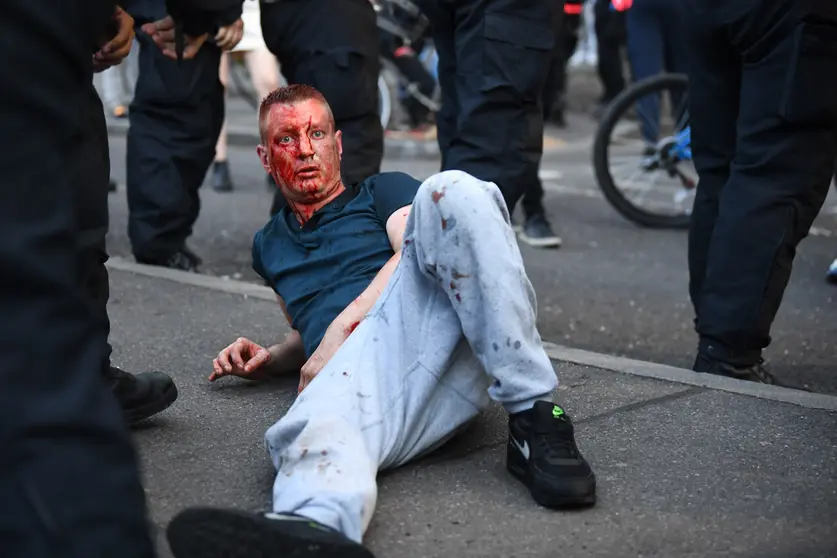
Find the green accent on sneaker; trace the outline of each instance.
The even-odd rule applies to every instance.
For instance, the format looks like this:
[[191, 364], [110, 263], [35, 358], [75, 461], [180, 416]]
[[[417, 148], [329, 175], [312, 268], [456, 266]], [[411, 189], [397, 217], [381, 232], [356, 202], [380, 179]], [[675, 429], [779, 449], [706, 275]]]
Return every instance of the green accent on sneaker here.
[[564, 417], [565, 413], [563, 409], [557, 405], [554, 405], [552, 413], [553, 417], [557, 419], [560, 419]]

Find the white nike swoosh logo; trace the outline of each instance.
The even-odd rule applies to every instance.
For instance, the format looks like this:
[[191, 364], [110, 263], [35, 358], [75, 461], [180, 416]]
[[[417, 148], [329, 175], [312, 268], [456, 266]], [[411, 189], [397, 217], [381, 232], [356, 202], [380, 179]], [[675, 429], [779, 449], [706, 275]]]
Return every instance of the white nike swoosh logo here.
[[527, 442], [525, 440], [522, 446], [520, 444], [512, 435], [511, 438], [514, 444], [524, 457], [524, 458], [528, 460], [530, 456], [530, 452], [529, 447]]

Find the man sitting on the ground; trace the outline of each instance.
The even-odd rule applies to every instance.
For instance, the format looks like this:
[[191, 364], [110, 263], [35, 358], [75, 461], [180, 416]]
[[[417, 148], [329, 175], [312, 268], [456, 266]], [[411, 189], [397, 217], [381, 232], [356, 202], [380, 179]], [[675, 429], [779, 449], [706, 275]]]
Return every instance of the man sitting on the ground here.
[[266, 349], [242, 337], [217, 355], [210, 381], [230, 374], [254, 380], [301, 370], [298, 398], [285, 415], [266, 432], [266, 444], [277, 471], [273, 492], [273, 512], [263, 515], [204, 508], [186, 510], [172, 521], [167, 535], [177, 558], [203, 558], [227, 556], [331, 556], [347, 558], [372, 556], [360, 543], [376, 506], [378, 470], [399, 466], [440, 446], [487, 407], [490, 398], [501, 403], [509, 414], [507, 469], [528, 487], [535, 501], [546, 507], [588, 506], [595, 502], [595, 476], [576, 446], [571, 420], [563, 409], [549, 400], [558, 381], [536, 330], [535, 294], [527, 277], [499, 188], [462, 172], [450, 171], [435, 175], [422, 184], [404, 173], [382, 173], [356, 185], [344, 185], [340, 178], [341, 137], [325, 99], [310, 86], [293, 85], [271, 93], [261, 104], [259, 154], [266, 170], [273, 176], [289, 204], [254, 236], [253, 268], [274, 287], [292, 329], [284, 342]]

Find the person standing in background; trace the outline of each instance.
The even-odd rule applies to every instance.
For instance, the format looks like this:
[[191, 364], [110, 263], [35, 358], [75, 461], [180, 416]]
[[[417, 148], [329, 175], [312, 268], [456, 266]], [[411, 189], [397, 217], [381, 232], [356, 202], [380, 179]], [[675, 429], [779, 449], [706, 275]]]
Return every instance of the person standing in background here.
[[827, 195], [837, 158], [837, 3], [832, 0], [687, 0], [682, 3], [688, 23], [689, 98], [692, 150], [699, 178], [690, 225], [688, 254], [691, 298], [696, 313], [695, 324], [699, 338], [694, 371], [766, 383], [777, 383], [763, 364], [762, 351], [771, 343], [770, 331], [788, 283], [798, 244], [805, 238]]
[[631, 69], [632, 81], [636, 82], [663, 72], [684, 73], [687, 67], [688, 58], [684, 36], [682, 0], [633, 0], [629, 8], [625, 10], [627, 27], [627, 48]]
[[[113, 394], [101, 377], [107, 339], [107, 324], [90, 310], [89, 294], [79, 283], [83, 273], [80, 252], [86, 227], [79, 206], [85, 173], [79, 166], [100, 131], [90, 126], [90, 116], [103, 117], [102, 107], [92, 86], [93, 71], [117, 64], [128, 54], [130, 41], [117, 47], [115, 38], [133, 33], [133, 22], [110, 0], [64, 0], [60, 2], [5, 0], [0, 21], [0, 79], [3, 83], [0, 122], [3, 130], [16, 140], [14, 149], [0, 152], [0, 166], [5, 184], [0, 190], [0, 266], [3, 270], [0, 288], [0, 382], [0, 538], [3, 558], [52, 558], [65, 555], [90, 557], [153, 558], [155, 553], [148, 531], [147, 509], [133, 445]], [[185, 37], [187, 57], [197, 48], [200, 25], [192, 25]], [[98, 207], [108, 206], [105, 188], [91, 189], [94, 199], [83, 200]], [[100, 181], [107, 181], [107, 161], [98, 171]], [[202, 0], [198, 11], [202, 14], [211, 0]], [[92, 93], [99, 114], [90, 113]], [[159, 31], [166, 26], [157, 21], [150, 26]], [[98, 152], [106, 160], [107, 149]]]
[[602, 94], [593, 114], [596, 119], [601, 118], [605, 109], [626, 87], [622, 51], [625, 46], [627, 38], [625, 13], [611, 9], [611, 0], [595, 0], [594, 8], [595, 20], [594, 25], [597, 38], [598, 59], [597, 70], [603, 89]]
[[[567, 81], [567, 65], [578, 45], [578, 36], [583, 8], [583, 0], [557, 0], [562, 15], [555, 20], [556, 39], [549, 71], [543, 90], [543, 117], [545, 122], [551, 121], [562, 127], [566, 126], [565, 117]], [[542, 184], [539, 180], [529, 182], [521, 200], [524, 218], [523, 224], [514, 226], [520, 240], [536, 248], [559, 248], [562, 242], [560, 237], [556, 235], [547, 217], [543, 202], [544, 192]]]
[[[224, 119], [224, 90], [219, 79], [221, 50], [233, 48], [244, 33], [240, 0], [237, 6], [215, 14], [208, 24], [216, 28], [214, 41], [206, 41], [191, 60], [175, 61], [158, 48], [146, 33], [138, 33], [140, 69], [134, 96], [129, 113], [130, 125], [127, 137], [126, 161], [129, 239], [136, 262], [196, 272], [202, 260], [185, 245], [200, 212], [199, 189], [215, 156], [215, 147]], [[139, 23], [161, 20], [166, 14], [165, 0], [135, 0], [134, 16]]]
[[569, 61], [577, 49], [579, 42], [579, 32], [581, 26], [584, 0], [557, 0], [562, 6], [563, 14], [556, 30], [556, 46], [544, 89], [544, 120], [560, 127], [566, 127], [565, 111], [566, 107], [566, 97], [568, 81], [567, 69]]
[[[242, 40], [229, 52], [234, 53], [243, 52], [254, 90], [260, 100], [279, 86], [279, 71], [278, 62], [264, 43], [261, 28], [259, 0], [244, 0], [242, 9], [243, 33]], [[227, 154], [227, 118], [225, 118], [216, 146], [215, 155], [211, 176], [211, 185], [214, 190], [220, 192], [228, 192], [233, 190], [234, 186], [231, 179]], [[219, 79], [227, 92], [230, 76], [230, 53], [224, 52], [221, 57]], [[269, 175], [266, 181], [271, 190], [276, 186]]]
[[429, 20], [439, 58], [438, 71], [442, 95], [442, 107], [437, 116], [438, 141], [442, 157], [441, 170], [458, 169], [498, 186], [511, 214], [525, 191], [539, 180], [538, 173], [543, 150], [543, 89], [552, 58], [556, 39], [556, 24], [561, 18], [561, 4], [553, 0], [461, 0], [457, 2], [442, 0], [420, 0], [419, 4]]

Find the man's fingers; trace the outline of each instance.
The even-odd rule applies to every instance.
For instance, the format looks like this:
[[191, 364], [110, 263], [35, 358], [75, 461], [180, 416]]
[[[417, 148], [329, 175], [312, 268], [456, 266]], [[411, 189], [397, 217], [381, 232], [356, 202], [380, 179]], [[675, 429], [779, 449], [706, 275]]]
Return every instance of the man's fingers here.
[[231, 352], [230, 350], [231, 361], [234, 366], [240, 369], [244, 369], [244, 361], [242, 355], [244, 353], [249, 355], [249, 352], [247, 344], [245, 341], [237, 341], [232, 347]]
[[244, 370], [247, 372], [251, 372], [266, 364], [270, 361], [271, 356], [269, 351], [265, 349], [259, 349], [255, 354], [244, 366]]
[[217, 360], [223, 370], [228, 373], [232, 371], [232, 366], [230, 360], [230, 353], [233, 346], [230, 346], [220, 352], [217, 358]]
[[219, 362], [218, 358], [213, 360], [213, 371], [209, 377], [209, 381], [212, 382], [221, 377], [226, 375], [221, 366]]

